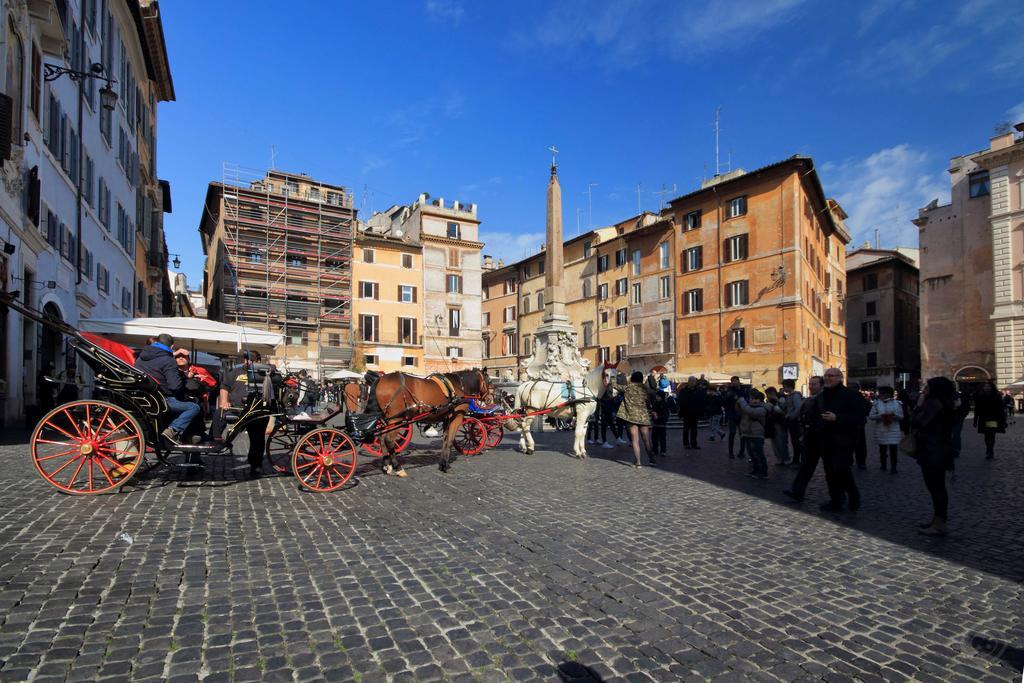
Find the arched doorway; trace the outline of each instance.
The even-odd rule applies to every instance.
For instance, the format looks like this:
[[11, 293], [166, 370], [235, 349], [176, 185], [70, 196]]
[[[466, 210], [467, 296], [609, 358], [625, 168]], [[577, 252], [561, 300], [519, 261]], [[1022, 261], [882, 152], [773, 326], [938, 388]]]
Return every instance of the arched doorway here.
[[[47, 325], [40, 325], [40, 331], [38, 351], [39, 365], [39, 371], [46, 373], [52, 366], [58, 373], [64, 369], [63, 365], [63, 335]], [[60, 310], [56, 304], [51, 302], [44, 305], [42, 312], [47, 318], [62, 321], [63, 317]]]
[[991, 374], [986, 370], [978, 366], [965, 366], [957, 370], [954, 376], [954, 380], [957, 385], [958, 389], [968, 396], [973, 396], [980, 388], [984, 384], [991, 380]]

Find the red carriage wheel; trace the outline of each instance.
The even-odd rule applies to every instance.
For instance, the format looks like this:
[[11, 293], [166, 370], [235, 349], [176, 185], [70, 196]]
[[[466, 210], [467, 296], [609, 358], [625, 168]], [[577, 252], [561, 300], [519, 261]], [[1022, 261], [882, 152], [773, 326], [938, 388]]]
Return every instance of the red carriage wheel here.
[[485, 444], [486, 448], [493, 448], [497, 446], [502, 442], [504, 434], [504, 430], [500, 421], [489, 421], [485, 423], [487, 432]]
[[[394, 430], [397, 438], [396, 449], [396, 454], [405, 451], [411, 441], [413, 429], [411, 424], [407, 424], [398, 429]], [[380, 435], [372, 441], [362, 444], [362, 448], [369, 454], [375, 457], [380, 457], [383, 453], [383, 449]]]
[[338, 489], [350, 479], [356, 468], [357, 456], [355, 447], [347, 435], [338, 430], [330, 428], [320, 428], [303, 435], [296, 445], [292, 457], [292, 471], [299, 479], [302, 486], [315, 492], [326, 492]]
[[462, 455], [469, 456], [476, 455], [482, 451], [487, 441], [487, 431], [482, 422], [476, 418], [465, 417], [455, 434], [454, 445]]
[[145, 440], [139, 422], [122, 408], [104, 401], [81, 400], [64, 404], [48, 412], [36, 427], [31, 438], [30, 449], [34, 465], [41, 476], [54, 487], [65, 493], [77, 495], [91, 495], [112, 491], [131, 479], [141, 466], [146, 450]]
[[271, 419], [275, 422], [271, 433], [266, 436], [265, 455], [274, 470], [279, 473], [290, 473], [291, 458], [295, 445], [296, 438], [294, 434], [289, 432], [286, 420], [282, 417], [278, 416]]

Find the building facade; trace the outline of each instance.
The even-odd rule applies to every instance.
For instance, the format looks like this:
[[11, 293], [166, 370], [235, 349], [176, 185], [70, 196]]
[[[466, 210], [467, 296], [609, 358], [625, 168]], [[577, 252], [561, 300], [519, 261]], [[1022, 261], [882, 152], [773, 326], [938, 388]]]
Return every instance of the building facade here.
[[674, 373], [676, 369], [675, 290], [675, 243], [676, 227], [671, 216], [661, 217], [647, 214], [639, 220], [636, 228], [624, 234], [629, 263], [629, 303], [627, 312], [629, 329], [626, 354], [632, 366], [642, 370]]
[[482, 284], [482, 330], [483, 364], [490, 376], [505, 379], [516, 379], [518, 375], [520, 357], [518, 343], [519, 336], [518, 309], [519, 275], [518, 264], [506, 265], [502, 262], [494, 262], [490, 256], [485, 255], [483, 259]]
[[387, 372], [399, 370], [416, 374], [424, 372], [422, 332], [423, 326], [423, 267], [422, 246], [406, 237], [397, 237], [369, 226], [360, 226], [356, 238], [356, 252], [353, 264], [354, 297], [353, 302], [353, 318], [355, 323], [353, 369]]
[[[158, 103], [175, 99], [157, 1], [153, 0], [48, 0], [0, 3], [3, 21], [4, 94], [0, 101], [5, 130], [0, 132], [3, 186], [0, 192], [0, 218], [7, 228], [0, 263], [0, 289], [15, 291], [25, 304], [72, 324], [89, 317], [129, 318], [139, 312], [163, 312], [170, 289], [165, 268], [149, 269], [148, 256], [166, 265], [161, 210], [169, 207], [170, 187], [158, 180], [155, 157]], [[89, 370], [79, 364], [64, 338], [9, 311], [0, 315], [0, 418], [13, 423], [37, 404], [37, 376], [51, 366], [58, 376], [88, 378]], [[62, 75], [64, 69], [101, 75], [112, 80]]]
[[991, 318], [994, 310], [993, 239], [990, 233], [990, 190], [988, 173], [973, 160], [974, 153], [950, 159], [951, 202], [940, 206], [937, 200], [919, 210], [914, 223], [918, 228], [920, 255], [920, 324], [922, 377], [944, 376], [954, 379], [965, 390], [996, 377], [994, 324]]
[[826, 198], [810, 158], [795, 156], [751, 172], [737, 170], [705, 182], [700, 189], [672, 200], [666, 214], [672, 216], [677, 226], [676, 330], [677, 372], [682, 375], [740, 376], [756, 385], [775, 385], [790, 376], [800, 385], [829, 366], [846, 367], [846, 345], [843, 300], [845, 273], [845, 246], [850, 240], [843, 224], [844, 215], [839, 205]]
[[992, 243], [993, 299], [992, 321], [994, 329], [995, 351], [995, 380], [999, 388], [1004, 388], [1024, 377], [1024, 122], [1017, 124], [1016, 130], [992, 138], [988, 149], [975, 156], [974, 161], [981, 170], [971, 179], [976, 188], [988, 182], [990, 212], [989, 219]]
[[915, 249], [884, 250], [863, 247], [847, 254], [847, 285], [846, 302], [849, 381], [858, 381], [865, 390], [887, 385], [897, 389], [916, 387], [920, 374], [919, 281]]
[[204, 281], [209, 319], [282, 333], [285, 341], [273, 360], [286, 371], [309, 370], [319, 377], [331, 370], [348, 367], [352, 361], [352, 261], [356, 214], [350, 193], [343, 187], [314, 180], [308, 176], [272, 170], [265, 173], [226, 168], [224, 181], [209, 184], [199, 229], [206, 258]]

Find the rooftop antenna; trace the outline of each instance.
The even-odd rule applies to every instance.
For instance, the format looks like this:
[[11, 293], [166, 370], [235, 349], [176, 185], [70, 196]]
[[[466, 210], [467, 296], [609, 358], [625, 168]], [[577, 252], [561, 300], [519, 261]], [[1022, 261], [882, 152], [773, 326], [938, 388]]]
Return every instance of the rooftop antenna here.
[[717, 177], [720, 173], [719, 148], [720, 124], [720, 114], [721, 106], [716, 107], [715, 114], [714, 132], [715, 132], [715, 174]]
[[576, 211], [577, 225], [577, 235], [581, 234], [581, 219], [582, 207], [577, 207]]
[[676, 186], [674, 183], [671, 191], [667, 189], [666, 184], [663, 183], [661, 191], [656, 191], [655, 194], [659, 196], [659, 211], [663, 208], [664, 202], [665, 197], [671, 193], [674, 194], [676, 190]]
[[727, 154], [727, 172], [731, 172], [731, 149], [730, 149]]
[[638, 215], [642, 213], [641, 202], [641, 197], [642, 187], [640, 183], [636, 184], [637, 202]]
[[874, 229], [875, 243], [875, 249], [879, 249], [880, 247], [880, 236], [879, 238], [880, 232], [878, 228]]
[[598, 184], [592, 182], [588, 184], [588, 188], [586, 193], [588, 196], [588, 229], [593, 229], [592, 210], [592, 188], [598, 186]]
[[276, 148], [273, 144], [271, 147], [271, 160], [270, 167], [272, 171], [277, 167], [275, 166], [276, 160]]

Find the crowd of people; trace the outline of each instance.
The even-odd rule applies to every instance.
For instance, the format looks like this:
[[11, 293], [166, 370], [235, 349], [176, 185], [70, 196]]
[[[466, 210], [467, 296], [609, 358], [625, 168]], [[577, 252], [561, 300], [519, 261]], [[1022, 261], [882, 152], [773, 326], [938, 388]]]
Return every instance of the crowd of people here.
[[900, 461], [908, 456], [917, 462], [933, 505], [933, 517], [919, 528], [926, 535], [945, 535], [949, 499], [945, 479], [960, 454], [964, 421], [973, 411], [973, 425], [984, 437], [987, 459], [993, 459], [996, 435], [1004, 432], [1013, 414], [1013, 399], [1000, 393], [989, 381], [973, 397], [965, 396], [947, 377], [932, 378], [913, 391], [899, 392], [884, 385], [873, 391], [861, 391], [857, 383], [844, 384], [842, 370], [832, 368], [808, 380], [808, 397], [796, 389], [795, 380], [783, 380], [781, 387], [754, 388], [733, 377], [728, 385], [715, 387], [700, 376], [674, 386], [666, 377], [633, 372], [629, 378], [609, 374], [596, 411], [588, 427], [587, 442], [611, 449], [619, 445], [631, 445], [634, 468], [642, 467], [641, 451], [645, 452], [650, 467], [667, 455], [667, 423], [674, 413], [682, 420], [682, 450], [700, 450], [698, 422], [709, 422], [709, 441], [726, 441], [728, 458], [745, 458], [750, 464], [748, 476], [755, 479], [768, 478], [769, 447], [776, 466], [796, 469], [791, 486], [783, 492], [795, 503], [803, 503], [809, 482], [821, 462], [830, 498], [820, 505], [825, 512], [857, 511], [862, 501], [852, 469], [868, 469], [871, 441], [877, 452], [879, 469], [897, 475]]

